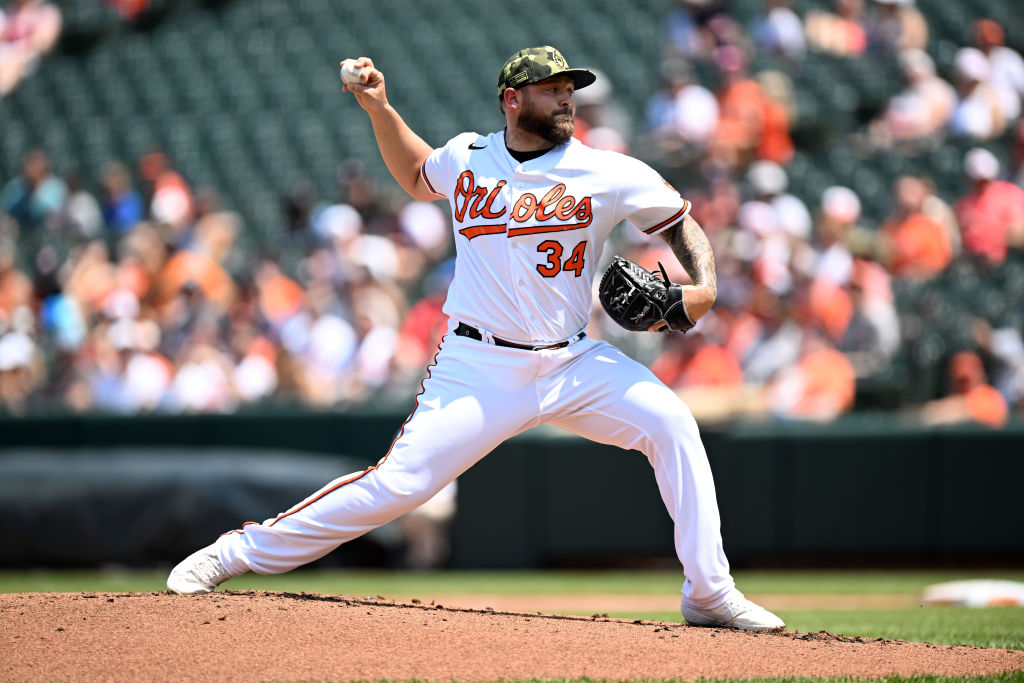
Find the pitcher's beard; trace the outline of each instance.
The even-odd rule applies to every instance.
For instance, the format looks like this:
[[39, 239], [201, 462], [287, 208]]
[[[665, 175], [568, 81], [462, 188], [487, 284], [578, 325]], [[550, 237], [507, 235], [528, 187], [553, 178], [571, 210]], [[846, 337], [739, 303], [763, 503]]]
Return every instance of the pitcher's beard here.
[[532, 105], [528, 104], [521, 111], [518, 121], [519, 127], [525, 131], [535, 135], [555, 145], [566, 143], [572, 138], [574, 131], [574, 120], [572, 116], [564, 117], [558, 115], [563, 112], [557, 112], [546, 116], [538, 113]]

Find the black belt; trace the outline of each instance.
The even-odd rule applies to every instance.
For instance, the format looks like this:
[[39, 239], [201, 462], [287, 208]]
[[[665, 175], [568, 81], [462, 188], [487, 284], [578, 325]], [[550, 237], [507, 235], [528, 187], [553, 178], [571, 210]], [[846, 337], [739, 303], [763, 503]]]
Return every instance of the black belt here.
[[460, 322], [455, 331], [455, 335], [465, 337], [480, 341], [487, 341], [499, 346], [524, 350], [550, 350], [563, 348], [585, 337], [585, 332], [581, 332], [567, 340], [551, 344], [530, 345], [513, 342], [498, 338], [491, 335], [489, 340], [485, 340], [484, 334], [476, 328]]

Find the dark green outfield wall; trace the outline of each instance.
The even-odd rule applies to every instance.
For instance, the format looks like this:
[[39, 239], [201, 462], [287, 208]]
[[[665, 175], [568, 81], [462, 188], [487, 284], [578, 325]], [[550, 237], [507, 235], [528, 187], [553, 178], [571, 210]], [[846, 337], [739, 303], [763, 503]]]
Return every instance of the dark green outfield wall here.
[[[1024, 491], [1024, 431], [1000, 432], [965, 430], [926, 432], [875, 424], [832, 429], [763, 429], [705, 433], [705, 442], [715, 476], [726, 551], [734, 564], [884, 564], [896, 561], [911, 563], [1024, 562]], [[458, 518], [456, 563], [473, 566], [527, 566], [615, 562], [623, 557], [672, 557], [672, 524], [664, 510], [649, 466], [641, 455], [571, 439], [539, 441], [525, 437], [504, 446], [501, 456], [486, 459], [462, 477], [461, 504], [474, 512]]]
[[[274, 516], [333, 478], [372, 465], [386, 451], [404, 415], [275, 413], [267, 415], [180, 417], [82, 417], [0, 420], [0, 566], [83, 566], [111, 563], [140, 565], [168, 563], [242, 522]], [[1024, 475], [1024, 426], [996, 432], [971, 428], [916, 430], [886, 418], [862, 417], [829, 426], [744, 426], [705, 430], [704, 438], [716, 480], [727, 553], [734, 565], [934, 563], [992, 562], [1024, 564], [1024, 529], [1021, 525]], [[460, 478], [451, 565], [458, 567], [616, 566], [673, 559], [672, 528], [644, 456], [549, 431], [534, 431], [508, 441]], [[387, 527], [335, 552], [330, 561], [340, 564], [388, 564], [396, 558], [397, 531]]]

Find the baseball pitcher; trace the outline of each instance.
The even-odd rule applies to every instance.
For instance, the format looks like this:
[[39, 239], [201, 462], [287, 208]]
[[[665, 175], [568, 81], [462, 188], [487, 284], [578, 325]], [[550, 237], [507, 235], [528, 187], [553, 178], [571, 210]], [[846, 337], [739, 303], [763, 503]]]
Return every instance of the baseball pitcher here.
[[588, 439], [642, 452], [652, 464], [660, 494], [675, 524], [675, 547], [685, 573], [680, 609], [689, 624], [772, 631], [785, 627], [778, 617], [746, 599], [734, 584], [723, 548], [714, 483], [695, 420], [686, 405], [647, 369], [610, 344], [585, 336], [592, 303], [592, 286], [609, 231], [624, 219], [645, 233], [665, 239], [695, 284], [683, 286], [616, 257], [600, 282], [600, 299], [611, 317], [630, 330], [687, 330], [710, 309], [716, 297], [715, 263], [708, 240], [690, 214], [690, 204], [646, 164], [622, 154], [593, 149], [574, 139], [574, 91], [594, 83], [592, 71], [573, 67], [551, 46], [518, 51], [501, 67], [496, 94], [506, 120], [505, 130], [484, 135], [466, 131], [435, 150], [413, 132], [387, 100], [384, 74], [366, 57], [342, 62], [342, 80], [369, 117], [383, 159], [396, 181], [417, 201], [449, 200], [457, 252], [455, 273], [444, 308], [450, 325], [427, 372], [413, 411], [389, 450], [374, 467], [335, 480], [279, 516], [229, 532], [175, 566], [167, 581], [168, 591], [184, 594], [207, 593], [228, 579], [249, 572], [280, 574], [324, 556], [338, 546], [413, 510], [508, 438], [546, 422]]

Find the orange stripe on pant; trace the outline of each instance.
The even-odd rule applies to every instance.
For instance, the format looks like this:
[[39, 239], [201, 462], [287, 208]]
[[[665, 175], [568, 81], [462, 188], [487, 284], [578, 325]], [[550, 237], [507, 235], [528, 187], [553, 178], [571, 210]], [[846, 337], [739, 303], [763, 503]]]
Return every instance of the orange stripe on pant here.
[[411, 420], [419, 406], [419, 398], [425, 391], [424, 384], [431, 375], [431, 368], [436, 365], [437, 357], [441, 350], [444, 340], [442, 339], [430, 365], [428, 365], [426, 375], [420, 384], [420, 389], [415, 398], [416, 403], [413, 410], [403, 423], [398, 434], [392, 442], [387, 452], [376, 465], [368, 467], [364, 471], [333, 486], [314, 498], [304, 501], [299, 505], [281, 514], [267, 526], [272, 526], [282, 519], [298, 512], [344, 486], [360, 479], [383, 465], [399, 440], [404, 433], [406, 426]]
[[[427, 369], [427, 375], [420, 382], [420, 391], [416, 395], [416, 404], [406, 421], [401, 423], [401, 427], [389, 446], [387, 451], [377, 464], [371, 466], [355, 475], [337, 483], [324, 491], [318, 496], [304, 501], [290, 510], [282, 513], [274, 518], [267, 526], [272, 526], [287, 517], [306, 508], [342, 487], [364, 477], [383, 465], [394, 449], [394, 445], [406, 431], [406, 427], [413, 418], [420, 406], [420, 398], [426, 390], [423, 385], [430, 377], [430, 369], [437, 365], [437, 355], [441, 350], [441, 345], [445, 342], [442, 338]], [[243, 524], [241, 529], [233, 529], [220, 534], [225, 537], [230, 533], [245, 533], [245, 527], [259, 522], [250, 521]]]

